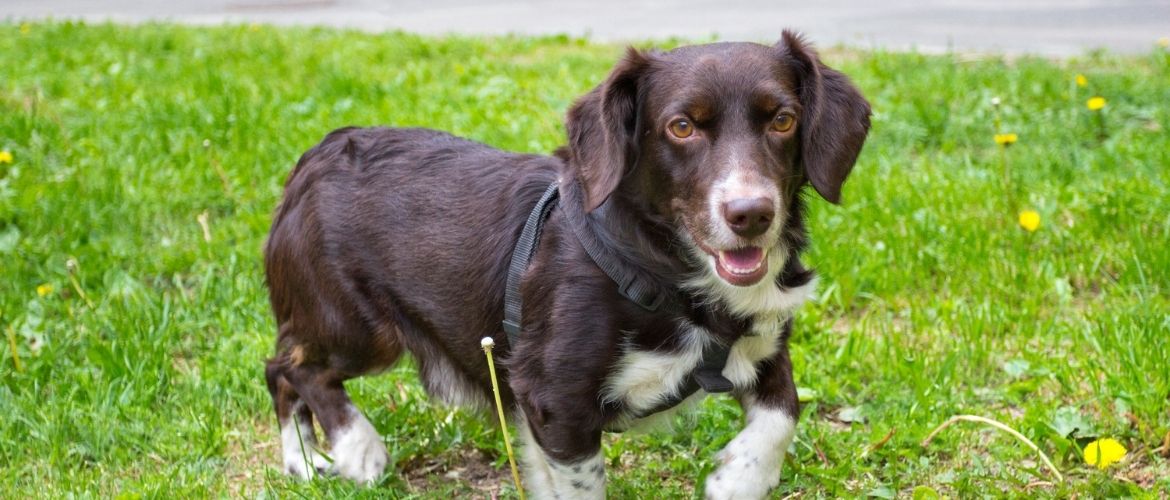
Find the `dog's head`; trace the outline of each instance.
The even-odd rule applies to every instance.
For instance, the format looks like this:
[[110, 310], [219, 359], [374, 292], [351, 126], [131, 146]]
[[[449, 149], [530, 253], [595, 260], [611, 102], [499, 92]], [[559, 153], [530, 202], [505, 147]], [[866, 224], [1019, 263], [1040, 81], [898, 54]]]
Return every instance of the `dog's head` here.
[[585, 189], [585, 209], [592, 211], [616, 193], [668, 223], [714, 273], [730, 285], [751, 286], [777, 274], [787, 251], [779, 242], [802, 185], [809, 182], [825, 200], [837, 203], [843, 184], [860, 151], [868, 131], [870, 106], [844, 75], [824, 65], [799, 36], [786, 30], [775, 47], [749, 43], [723, 43], [684, 47], [663, 53], [644, 53], [631, 49], [603, 84], [577, 102], [567, 116], [568, 152], [571, 168]]

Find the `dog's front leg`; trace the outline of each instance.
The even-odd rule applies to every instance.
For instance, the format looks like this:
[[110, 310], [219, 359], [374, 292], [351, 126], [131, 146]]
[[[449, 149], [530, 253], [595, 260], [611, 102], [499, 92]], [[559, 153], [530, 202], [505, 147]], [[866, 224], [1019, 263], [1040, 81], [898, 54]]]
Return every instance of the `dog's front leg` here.
[[720, 466], [708, 476], [706, 483], [706, 499], [711, 500], [736, 499], [763, 499], [779, 483], [781, 468], [785, 454], [795, 435], [796, 422], [799, 411], [797, 396], [786, 345], [771, 358], [762, 361], [756, 387], [741, 396], [740, 401], [745, 414], [746, 426], [718, 455]]
[[[526, 426], [521, 418], [520, 432], [523, 443], [522, 452], [522, 484], [534, 500], [593, 500], [604, 499], [606, 486], [603, 454], [600, 448], [600, 432], [587, 432], [583, 429], [557, 426], [543, 426], [537, 430], [544, 436], [545, 446], [541, 445], [534, 436], [530, 420]], [[574, 449], [586, 444], [585, 449]]]

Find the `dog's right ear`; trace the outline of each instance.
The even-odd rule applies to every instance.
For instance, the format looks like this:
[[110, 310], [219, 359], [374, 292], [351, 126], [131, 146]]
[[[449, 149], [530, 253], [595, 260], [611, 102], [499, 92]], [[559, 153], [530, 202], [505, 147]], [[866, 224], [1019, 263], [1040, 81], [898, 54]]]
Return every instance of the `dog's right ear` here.
[[601, 205], [616, 189], [624, 175], [632, 168], [637, 156], [638, 98], [639, 83], [650, 62], [646, 55], [630, 47], [624, 59], [620, 61], [603, 84], [578, 100], [569, 111], [566, 122], [569, 156], [577, 175], [585, 190], [585, 209], [590, 212]]

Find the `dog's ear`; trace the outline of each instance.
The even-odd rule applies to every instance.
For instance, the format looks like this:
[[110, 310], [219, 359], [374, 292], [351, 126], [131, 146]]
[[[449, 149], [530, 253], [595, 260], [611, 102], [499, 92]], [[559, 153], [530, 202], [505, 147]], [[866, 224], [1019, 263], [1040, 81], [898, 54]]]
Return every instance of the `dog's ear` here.
[[784, 52], [798, 79], [799, 99], [803, 109], [799, 124], [801, 164], [810, 183], [823, 198], [834, 204], [839, 202], [841, 189], [861, 150], [870, 126], [870, 105], [845, 75], [822, 64], [817, 54], [797, 33], [785, 29], [778, 45]]
[[601, 205], [614, 191], [637, 157], [638, 84], [649, 63], [648, 56], [630, 47], [624, 59], [620, 61], [603, 84], [578, 100], [569, 111], [566, 123], [569, 157], [586, 192], [585, 208], [589, 212]]

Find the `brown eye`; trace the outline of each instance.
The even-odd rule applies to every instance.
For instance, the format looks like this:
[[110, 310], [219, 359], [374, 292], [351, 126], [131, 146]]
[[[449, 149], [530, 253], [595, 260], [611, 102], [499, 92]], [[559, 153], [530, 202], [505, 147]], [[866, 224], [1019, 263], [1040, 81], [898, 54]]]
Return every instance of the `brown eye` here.
[[771, 130], [782, 133], [791, 130], [795, 124], [795, 117], [789, 113], [781, 113], [775, 117], [771, 125]]
[[690, 121], [686, 119], [678, 119], [671, 122], [668, 127], [671, 134], [677, 138], [681, 139], [685, 139], [693, 135], [694, 131], [694, 127]]

